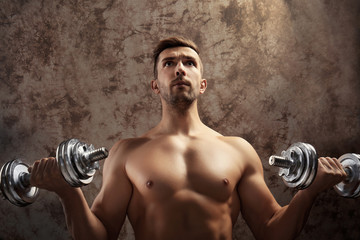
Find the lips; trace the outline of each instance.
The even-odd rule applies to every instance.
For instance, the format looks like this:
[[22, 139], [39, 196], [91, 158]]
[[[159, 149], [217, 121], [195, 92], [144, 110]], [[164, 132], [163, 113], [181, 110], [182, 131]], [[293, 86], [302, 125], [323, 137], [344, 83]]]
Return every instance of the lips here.
[[186, 82], [188, 81], [181, 80], [177, 80], [173, 82], [172, 86], [182, 86], [183, 85], [190, 86], [190, 83]]

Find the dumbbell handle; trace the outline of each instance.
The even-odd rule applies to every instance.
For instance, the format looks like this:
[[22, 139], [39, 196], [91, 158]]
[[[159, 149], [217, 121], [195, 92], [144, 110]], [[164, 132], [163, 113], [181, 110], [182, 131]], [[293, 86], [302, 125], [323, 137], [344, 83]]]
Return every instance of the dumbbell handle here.
[[269, 165], [278, 167], [283, 168], [289, 168], [294, 165], [294, 161], [292, 161], [284, 157], [273, 155], [269, 157]]
[[108, 155], [108, 150], [104, 147], [102, 147], [85, 153], [84, 156], [85, 160], [90, 163], [99, 161], [106, 158]]
[[[269, 165], [278, 167], [282, 168], [286, 168], [288, 169], [295, 165], [296, 163], [293, 161], [284, 157], [280, 156], [272, 155], [269, 159]], [[350, 168], [349, 167], [345, 167], [344, 170], [347, 176], [346, 177], [345, 181], [346, 181], [350, 180], [352, 176], [352, 172]]]
[[[83, 159], [86, 161], [84, 162], [90, 163], [99, 161], [107, 157], [108, 155], [108, 151], [105, 147], [101, 147], [103, 148], [96, 149], [88, 152], [84, 154]], [[26, 187], [25, 188], [30, 186], [31, 185], [30, 183], [31, 173], [23, 172], [22, 171], [19, 175], [19, 180], [22, 186]]]

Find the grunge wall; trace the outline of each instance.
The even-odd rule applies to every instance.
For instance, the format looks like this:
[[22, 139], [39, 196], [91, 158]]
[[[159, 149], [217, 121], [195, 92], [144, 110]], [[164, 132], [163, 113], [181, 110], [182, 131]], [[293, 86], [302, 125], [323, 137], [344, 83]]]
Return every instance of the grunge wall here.
[[[295, 192], [285, 187], [274, 168], [269, 167], [267, 160], [271, 154], [279, 153], [293, 142], [302, 141], [313, 144], [321, 156], [339, 156], [348, 152], [360, 152], [360, 40], [360, 2], [356, 0], [339, 1], [333, 0], [205, 0], [201, 1], [179, 0], [78, 1], [66, 0], [0, 0], [0, 165], [15, 158], [25, 158], [28, 164], [42, 157], [54, 156], [56, 147], [63, 140], [74, 137], [109, 149], [117, 139], [140, 136], [160, 120], [160, 102], [150, 89], [152, 74], [151, 51], [158, 40], [172, 35], [182, 35], [193, 39], [200, 47], [209, 87], [199, 102], [200, 115], [204, 123], [225, 135], [241, 136], [253, 144], [263, 161], [266, 183], [281, 205], [287, 204]], [[0, 202], [0, 239], [69, 239], [61, 206], [55, 194], [43, 191], [37, 202], [25, 208], [18, 208], [5, 201]], [[360, 199], [342, 199], [332, 189], [318, 197], [305, 228], [298, 239], [359, 239]], [[90, 205], [100, 188], [102, 175], [99, 171], [93, 183], [83, 189]], [[254, 239], [241, 216], [234, 229], [234, 239]], [[121, 239], [134, 239], [131, 227], [127, 221], [121, 232]]]

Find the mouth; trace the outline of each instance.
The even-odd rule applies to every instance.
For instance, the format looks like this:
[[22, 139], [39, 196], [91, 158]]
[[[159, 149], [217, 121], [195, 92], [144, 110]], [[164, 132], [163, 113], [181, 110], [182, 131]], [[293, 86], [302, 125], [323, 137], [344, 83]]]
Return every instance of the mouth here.
[[186, 81], [182, 80], [175, 80], [172, 85], [173, 86], [190, 86], [190, 83]]

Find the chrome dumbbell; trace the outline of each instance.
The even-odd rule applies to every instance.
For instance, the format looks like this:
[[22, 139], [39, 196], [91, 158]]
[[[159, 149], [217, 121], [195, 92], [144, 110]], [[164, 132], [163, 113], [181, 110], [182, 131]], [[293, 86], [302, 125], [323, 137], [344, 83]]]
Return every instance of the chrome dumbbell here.
[[[105, 159], [108, 155], [108, 150], [104, 147], [96, 149], [91, 145], [81, 142], [77, 139], [69, 139], [59, 144], [56, 151], [56, 159], [64, 179], [73, 187], [80, 187], [89, 184], [93, 179], [95, 173], [99, 166], [98, 161]], [[17, 206], [25, 206], [34, 202], [38, 196], [39, 189], [30, 185], [30, 177], [31, 175], [28, 170], [29, 166], [19, 159], [15, 159], [3, 165], [0, 171], [0, 188], [2, 196]]]
[[[269, 165], [279, 167], [279, 176], [281, 176], [285, 184], [289, 187], [301, 189], [307, 188], [314, 180], [317, 172], [318, 162], [318, 158], [314, 147], [309, 144], [300, 142], [292, 145], [286, 150], [281, 153], [281, 156], [276, 156], [274, 155], [269, 158]], [[342, 182], [334, 186], [335, 191], [340, 195], [344, 197], [355, 198], [360, 196], [360, 155], [352, 153], [348, 153], [341, 156], [339, 160], [347, 175], [346, 179]]]

